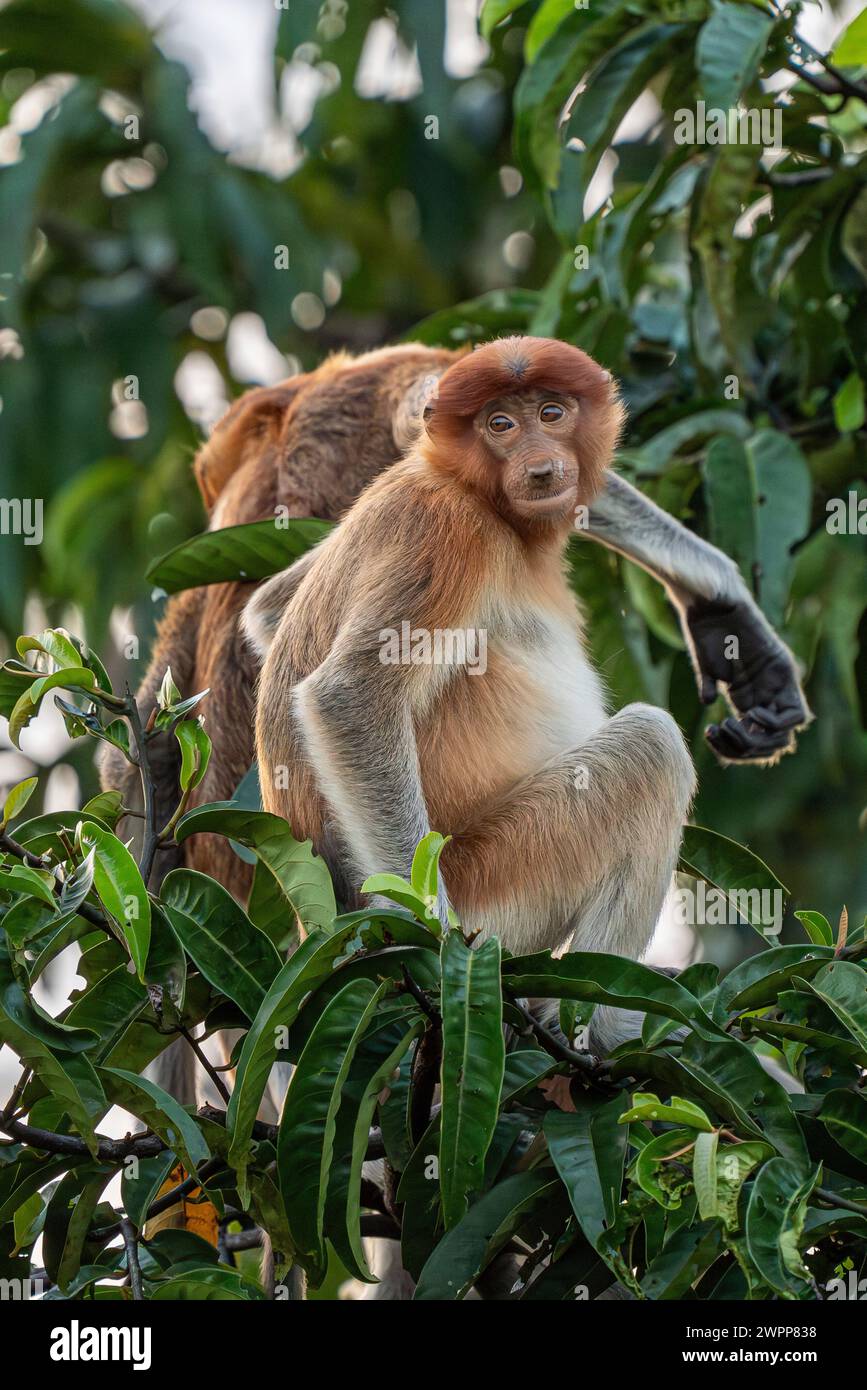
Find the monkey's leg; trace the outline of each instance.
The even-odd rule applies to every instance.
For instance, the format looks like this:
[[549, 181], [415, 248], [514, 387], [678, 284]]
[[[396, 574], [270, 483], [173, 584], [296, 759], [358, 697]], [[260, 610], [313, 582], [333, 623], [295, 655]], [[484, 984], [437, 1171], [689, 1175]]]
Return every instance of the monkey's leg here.
[[[676, 865], [682, 828], [696, 784], [692, 762], [682, 735], [670, 715], [655, 707], [634, 703], [616, 715], [583, 744], [567, 752], [511, 789], [447, 845], [441, 862], [449, 895], [466, 929], [498, 934], [504, 945], [515, 953], [570, 946], [639, 958], [648, 946]], [[611, 1046], [612, 1010], [597, 1010], [594, 1044]]]

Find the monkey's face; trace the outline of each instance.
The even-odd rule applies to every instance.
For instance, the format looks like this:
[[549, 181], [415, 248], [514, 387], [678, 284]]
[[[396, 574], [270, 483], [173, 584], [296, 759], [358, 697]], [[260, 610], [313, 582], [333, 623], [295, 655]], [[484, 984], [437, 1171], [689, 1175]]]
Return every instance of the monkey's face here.
[[576, 445], [580, 427], [580, 406], [576, 397], [537, 389], [503, 396], [487, 403], [474, 417], [474, 430], [490, 456], [491, 466], [498, 474], [499, 490], [512, 510], [523, 519], [560, 523], [571, 517], [582, 493], [580, 464]]

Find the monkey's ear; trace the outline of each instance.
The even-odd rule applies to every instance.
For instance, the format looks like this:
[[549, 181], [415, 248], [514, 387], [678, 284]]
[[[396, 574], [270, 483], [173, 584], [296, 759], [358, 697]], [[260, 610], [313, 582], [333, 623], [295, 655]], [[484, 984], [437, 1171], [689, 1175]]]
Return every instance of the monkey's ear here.
[[247, 392], [235, 401], [218, 423], [210, 437], [199, 449], [193, 465], [195, 477], [206, 508], [210, 514], [232, 475], [254, 454], [276, 441], [284, 422], [287, 410], [300, 391], [307, 377], [299, 376], [273, 387], [258, 387]]

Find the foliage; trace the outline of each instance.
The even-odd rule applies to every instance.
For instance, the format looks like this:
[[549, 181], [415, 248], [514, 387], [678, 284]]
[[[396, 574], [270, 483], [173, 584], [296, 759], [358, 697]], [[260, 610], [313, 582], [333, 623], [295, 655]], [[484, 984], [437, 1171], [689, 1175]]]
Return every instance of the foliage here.
[[[297, 0], [279, 15], [274, 57], [275, 86], [307, 79], [318, 96], [297, 144], [297, 167], [283, 180], [224, 157], [203, 134], [189, 108], [189, 74], [166, 58], [138, 19], [113, 0], [14, 0], [0, 13], [0, 118], [56, 72], [69, 74], [42, 123], [21, 135], [21, 156], [0, 178], [2, 313], [24, 352], [1, 360], [0, 449], [15, 471], [4, 491], [46, 498], [46, 542], [34, 547], [8, 535], [0, 549], [0, 620], [10, 641], [20, 629], [23, 598], [36, 586], [56, 623], [72, 601], [83, 611], [89, 643], [102, 651], [109, 608], [134, 601], [143, 654], [156, 611], [141, 578], [149, 562], [200, 527], [187, 464], [197, 433], [176, 395], [175, 373], [192, 351], [210, 360], [227, 399], [238, 391], [224, 337], [196, 333], [196, 310], [259, 313], [278, 348], [309, 367], [332, 345], [373, 346], [400, 334], [453, 346], [509, 330], [555, 334], [588, 348], [619, 376], [631, 416], [619, 464], [655, 501], [733, 555], [758, 598], [805, 666], [809, 700], [818, 718], [799, 755], [773, 772], [722, 773], [705, 752], [691, 674], [676, 622], [656, 586], [630, 563], [576, 543], [575, 582], [590, 613], [595, 655], [618, 703], [641, 698], [668, 706], [691, 738], [700, 776], [699, 819], [760, 848], [801, 900], [836, 912], [844, 892], [867, 907], [867, 864], [853, 855], [866, 761], [864, 534], [826, 530], [828, 503], [864, 499], [865, 288], [864, 29], [854, 22], [831, 58], [813, 53], [798, 33], [799, 4], [774, 13], [734, 0], [575, 5], [561, 0], [486, 3], [481, 22], [492, 52], [478, 72], [454, 78], [442, 66], [446, 6], [426, 0], [355, 0], [343, 16], [322, 17], [318, 0]], [[680, 119], [699, 99], [780, 114], [783, 157], [763, 157], [755, 146], [676, 143]], [[424, 89], [400, 101], [362, 95], [354, 81], [371, 23], [387, 14], [407, 52], [417, 45]], [[148, 417], [141, 438], [112, 434], [112, 389], [135, 376]], [[659, 102], [659, 118], [630, 136], [615, 127], [637, 96]], [[301, 329], [292, 316], [298, 293], [319, 294], [326, 318], [318, 329]], [[586, 191], [600, 163], [614, 182], [600, 209]], [[504, 258], [504, 244], [518, 232], [529, 262], [520, 270]], [[323, 274], [340, 286], [337, 303], [324, 301]], [[275, 269], [274, 247], [289, 245], [289, 269]], [[171, 570], [151, 596], [189, 580]]]
[[[0, 833], [0, 1035], [23, 1065], [22, 1076], [0, 1114], [0, 1272], [5, 1279], [46, 1279], [50, 1297], [260, 1299], [266, 1295], [253, 1270], [234, 1268], [227, 1233], [241, 1224], [269, 1232], [281, 1281], [298, 1268], [314, 1290], [328, 1274], [328, 1246], [357, 1280], [372, 1280], [361, 1238], [373, 1218], [400, 1246], [420, 1299], [461, 1299], [510, 1251], [524, 1255], [511, 1298], [587, 1298], [620, 1281], [639, 1298], [816, 1298], [846, 1269], [867, 1261], [867, 1107], [860, 1088], [867, 1062], [867, 937], [863, 926], [837, 940], [821, 914], [805, 914], [806, 943], [763, 948], [722, 980], [714, 965], [692, 966], [675, 979], [641, 964], [600, 953], [509, 955], [494, 937], [479, 944], [432, 917], [442, 836], [432, 835], [418, 847], [409, 881], [378, 874], [365, 885], [398, 906], [338, 914], [325, 865], [274, 815], [221, 804], [184, 809], [211, 753], [195, 709], [202, 696], [182, 698], [167, 672], [156, 717], [145, 729], [134, 701], [116, 695], [92, 653], [61, 629], [19, 642], [40, 664], [6, 663], [7, 708], [37, 701], [50, 680], [72, 738], [112, 739], [140, 769], [146, 789], [160, 740], [177, 739], [185, 750], [177, 810], [163, 827], [146, 810], [138, 860], [123, 842], [128, 811], [110, 791], [80, 811], [20, 820], [32, 786], [15, 787], [5, 802]], [[201, 873], [175, 868], [154, 893], [147, 888], [160, 847], [198, 833], [222, 834], [252, 851], [277, 893], [263, 919]], [[168, 1044], [183, 1038], [218, 1085], [225, 1106], [194, 1111], [139, 1074]], [[693, 830], [687, 844], [692, 869], [726, 891], [777, 882], [764, 865], [725, 838]], [[165, 1182], [179, 1163], [224, 1234], [220, 1250], [191, 1230], [145, 1229], [167, 1206]], [[579, 1022], [601, 1004], [646, 1011], [642, 1033], [602, 1063], [582, 1049]], [[32, 992], [45, 967], [76, 942], [83, 986], [56, 1020], [41, 1011]], [[239, 1029], [232, 1090], [203, 1058], [201, 1039], [227, 1026]], [[256, 1114], [276, 1061], [295, 1064], [278, 1128], [257, 1122]], [[100, 1125], [115, 1103], [142, 1121], [143, 1133], [117, 1142], [99, 1138]], [[805, 1088], [794, 1098], [761, 1067], [756, 1044], [771, 1050]], [[561, 1030], [540, 1025], [523, 1000], [560, 1000]], [[386, 1158], [389, 1199], [361, 1177], [370, 1156]], [[123, 1171], [121, 1206], [103, 1195], [116, 1172]], [[41, 1233], [44, 1274], [31, 1263]]]
[[[51, 626], [0, 670], [0, 706], [16, 743], [47, 697], [58, 703], [74, 740], [113, 743], [146, 769], [152, 739], [177, 739], [183, 753], [177, 812], [165, 827], [146, 823], [134, 857], [119, 796], [105, 793], [78, 810], [20, 820], [34, 778], [13, 789], [2, 816], [0, 1037], [26, 1067], [0, 1125], [0, 1276], [27, 1278], [39, 1234], [52, 1297], [262, 1298], [254, 1267], [235, 1268], [190, 1231], [140, 1236], [178, 1162], [187, 1170], [185, 1200], [223, 1225], [222, 1254], [254, 1223], [314, 1287], [325, 1276], [329, 1247], [350, 1274], [368, 1278], [361, 1233], [392, 1224], [421, 1298], [461, 1298], [503, 1254], [528, 1253], [514, 1297], [567, 1299], [621, 1282], [642, 1298], [813, 1298], [867, 1258], [867, 1124], [862, 1086], [867, 1050], [864, 926], [835, 937], [826, 914], [801, 910], [793, 944], [767, 944], [724, 976], [707, 963], [669, 977], [609, 956], [511, 958], [492, 941], [475, 948], [427, 915], [439, 846], [422, 845], [411, 883], [390, 885], [395, 912], [339, 914], [323, 864], [275, 818], [228, 804], [186, 810], [211, 751], [195, 694], [166, 683], [153, 729], [99, 662], [111, 606], [143, 597], [142, 573], [162, 589], [273, 572], [315, 538], [313, 522], [187, 541], [200, 519], [185, 473], [196, 434], [174, 386], [190, 351], [210, 357], [228, 397], [237, 391], [225, 340], [193, 329], [198, 309], [258, 312], [277, 346], [308, 367], [336, 342], [362, 347], [401, 335], [454, 346], [512, 330], [557, 336], [587, 348], [619, 377], [631, 420], [618, 466], [655, 501], [733, 555], [757, 598], [804, 664], [816, 723], [798, 756], [772, 772], [720, 773], [703, 753], [693, 682], [677, 627], [658, 589], [628, 563], [576, 540], [571, 561], [599, 661], [618, 704], [637, 697], [669, 706], [694, 741], [702, 788], [697, 817], [733, 838], [690, 828], [682, 867], [727, 892], [780, 882], [739, 840], [757, 843], [802, 904], [867, 901], [867, 867], [852, 863], [867, 755], [863, 514], [867, 297], [864, 24], [856, 19], [831, 56], [812, 53], [797, 32], [800, 5], [778, 10], [733, 0], [604, 0], [581, 10], [568, 0], [486, 0], [481, 23], [493, 51], [479, 73], [456, 79], [443, 71], [444, 6], [427, 0], [352, 0], [343, 25], [322, 29], [319, 0], [299, 0], [279, 16], [274, 79], [296, 64], [322, 80], [295, 171], [282, 181], [223, 157], [189, 111], [188, 75], [120, 3], [95, 0], [12, 0], [0, 10], [1, 119], [38, 83], [69, 73], [0, 182], [4, 324], [2, 447], [16, 486], [48, 501], [45, 545], [0, 545], [0, 618], [11, 642], [34, 587], [54, 617], [71, 602], [85, 614], [87, 642]], [[139, 1074], [171, 1041], [238, 1027], [235, 1083], [222, 1108], [190, 1113]], [[203, 831], [225, 835], [255, 857], [263, 891], [245, 912], [215, 883], [182, 869], [148, 891], [160, 845]], [[387, 13], [419, 58], [424, 90], [404, 102], [364, 98], [353, 82], [371, 22]], [[783, 155], [774, 161], [754, 145], [677, 143], [680, 121], [698, 102], [781, 114]], [[644, 1034], [601, 1066], [581, 1049], [579, 1024], [599, 1002], [645, 1010]], [[83, 985], [59, 1019], [49, 1019], [32, 994], [44, 969], [67, 947], [80, 948]], [[276, 1059], [298, 1063], [279, 1130], [255, 1119]], [[144, 434], [112, 430], [112, 409], [133, 377], [147, 411]], [[100, 1121], [118, 1103], [147, 1126], [134, 1140], [99, 1139]], [[394, 1178], [386, 1206], [361, 1179], [362, 1160], [384, 1153]], [[659, 119], [627, 139], [618, 125], [642, 93], [658, 101]], [[560, 1001], [560, 1029], [539, 1029], [520, 1002], [526, 995]], [[304, 331], [291, 312], [298, 293], [322, 297], [323, 325]], [[758, 1052], [771, 1052], [804, 1086], [794, 1098], [759, 1066]], [[530, 257], [520, 273], [501, 254], [517, 231]], [[600, 167], [612, 174], [611, 196], [597, 209], [590, 184]], [[857, 518], [841, 532], [825, 525], [836, 498]], [[123, 1170], [121, 1205], [103, 1194]], [[299, 918], [311, 932], [291, 955]]]

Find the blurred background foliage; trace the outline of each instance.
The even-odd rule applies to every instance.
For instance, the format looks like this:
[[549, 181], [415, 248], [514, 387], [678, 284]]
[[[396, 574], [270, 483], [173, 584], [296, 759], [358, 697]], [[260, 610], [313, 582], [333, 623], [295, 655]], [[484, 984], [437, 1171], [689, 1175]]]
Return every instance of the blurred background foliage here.
[[[587, 349], [619, 376], [631, 415], [619, 467], [662, 506], [734, 555], [764, 609], [803, 661], [816, 723], [778, 770], [719, 770], [701, 742], [704, 721], [675, 619], [654, 582], [596, 546], [574, 543], [575, 580], [591, 612], [595, 652], [618, 704], [637, 697], [669, 705], [693, 741], [702, 785], [695, 819], [747, 843], [773, 865], [802, 907], [864, 912], [867, 877], [859, 819], [867, 802], [867, 538], [827, 531], [828, 500], [866, 497], [864, 384], [867, 370], [867, 20], [850, 6], [820, 11], [829, 43], [811, 46], [817, 7], [700, 0], [486, 1], [478, 40], [459, 0], [237, 0], [273, 16], [273, 101], [280, 141], [253, 157], [210, 140], [191, 106], [189, 67], [167, 55], [141, 13], [112, 0], [13, 0], [0, 8], [0, 432], [1, 496], [45, 498], [45, 543], [0, 537], [0, 623], [8, 641], [22, 630], [28, 603], [85, 635], [135, 684], [160, 603], [142, 581], [149, 560], [204, 525], [188, 466], [196, 443], [242, 387], [311, 367], [336, 345], [360, 349], [407, 335], [453, 346], [514, 329], [565, 338]], [[781, 118], [781, 148], [677, 141], [682, 112], [700, 101], [723, 110], [739, 104]], [[459, 9], [464, 19], [464, 56], [444, 60]], [[93, 791], [93, 771], [79, 762], [83, 794]]]

